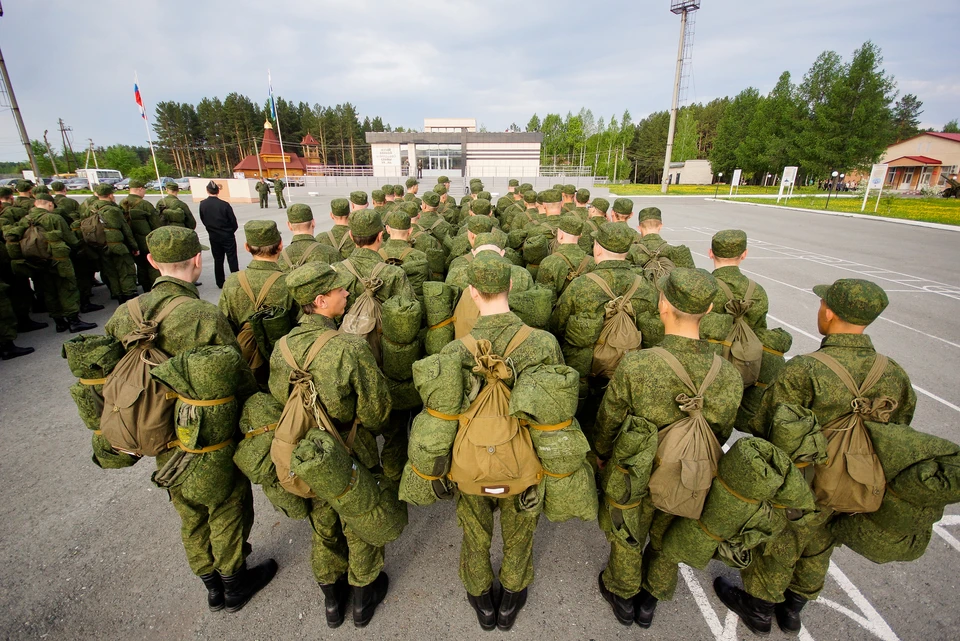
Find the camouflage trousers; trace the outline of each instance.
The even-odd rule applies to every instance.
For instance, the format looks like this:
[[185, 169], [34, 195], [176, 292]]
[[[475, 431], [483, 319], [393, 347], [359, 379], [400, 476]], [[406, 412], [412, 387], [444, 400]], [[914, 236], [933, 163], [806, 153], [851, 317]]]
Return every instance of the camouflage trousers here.
[[17, 319], [9, 294], [10, 289], [8, 285], [0, 280], [0, 341], [11, 341], [17, 338]]
[[105, 251], [101, 256], [101, 274], [108, 287], [113, 298], [123, 295], [131, 296], [137, 294], [137, 277], [134, 257], [130, 254], [115, 255]]
[[44, 304], [49, 315], [53, 318], [67, 318], [79, 312], [80, 296], [72, 263], [69, 258], [55, 260], [49, 260], [45, 265], [34, 267], [33, 277], [34, 283], [39, 283], [44, 297]]
[[286, 204], [285, 199], [281, 190], [276, 190], [276, 194], [277, 202], [279, 208], [285, 208]]
[[390, 413], [389, 423], [382, 433], [384, 441], [380, 455], [380, 459], [384, 475], [395, 482], [399, 483], [407, 458], [407, 453], [409, 438], [409, 431], [415, 411], [407, 410], [395, 410]]
[[643, 575], [642, 588], [659, 600], [672, 600], [678, 579], [678, 565], [666, 560], [661, 552], [663, 536], [677, 516], [656, 509], [653, 517], [649, 532], [649, 541], [644, 551], [642, 571]]
[[829, 530], [829, 525], [834, 516], [832, 511], [827, 510], [812, 516], [811, 520], [802, 524], [790, 523], [777, 537], [755, 550], [752, 564], [740, 572], [746, 593], [766, 601], [779, 603], [784, 601], [784, 593], [787, 589], [809, 600], [815, 600], [823, 588], [835, 542]]
[[631, 508], [637, 512], [629, 517], [612, 518], [618, 512], [605, 501], [601, 502], [601, 523], [610, 522], [615, 530], [604, 528], [606, 536], [610, 544], [610, 552], [607, 566], [603, 572], [603, 584], [614, 594], [623, 598], [631, 598], [638, 593], [643, 585], [644, 544], [650, 531], [655, 514], [659, 514], [650, 501], [649, 497], [645, 497], [638, 507]]
[[344, 527], [336, 511], [327, 503], [320, 499], [313, 499], [309, 520], [313, 531], [311, 561], [314, 575], [318, 583], [326, 585], [334, 583], [347, 571], [349, 585], [360, 587], [368, 585], [377, 578], [384, 566], [384, 547], [370, 545], [355, 535], [348, 527]]
[[14, 272], [9, 262], [0, 262], [0, 280], [10, 287], [6, 293], [16, 318], [16, 324], [25, 323], [30, 320], [30, 313], [35, 292], [31, 289], [29, 278], [23, 275]]
[[150, 291], [155, 280], [160, 277], [160, 272], [149, 263], [146, 256], [146, 252], [141, 250], [140, 255], [134, 258], [137, 274], [137, 281], [145, 293]]
[[260, 208], [268, 208], [268, 192], [259, 193], [259, 200]]
[[82, 302], [87, 302], [91, 300], [95, 273], [99, 268], [99, 258], [94, 251], [84, 246], [72, 257], [80, 298]]
[[457, 498], [457, 520], [463, 532], [460, 556], [459, 577], [470, 595], [479, 596], [492, 586], [493, 576], [490, 554], [494, 523], [494, 512], [499, 508], [503, 548], [503, 558], [499, 575], [500, 583], [505, 589], [515, 592], [522, 590], [531, 584], [534, 578], [533, 557], [533, 544], [539, 513], [523, 511], [518, 506], [518, 497], [491, 498], [460, 493]]
[[216, 506], [186, 499], [178, 487], [169, 488], [170, 498], [182, 521], [181, 535], [188, 562], [195, 575], [200, 576], [216, 571], [225, 576], [230, 576], [239, 571], [251, 549], [247, 541], [254, 519], [253, 501], [250, 482], [237, 472], [234, 489], [227, 498]]

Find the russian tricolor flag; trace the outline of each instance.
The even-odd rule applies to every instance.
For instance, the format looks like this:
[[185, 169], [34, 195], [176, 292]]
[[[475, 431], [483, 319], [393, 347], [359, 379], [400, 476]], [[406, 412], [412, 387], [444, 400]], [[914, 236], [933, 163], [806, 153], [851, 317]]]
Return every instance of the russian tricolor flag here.
[[138, 86], [135, 82], [134, 88], [135, 92], [135, 100], [139, 108], [142, 118], [146, 119], [144, 106], [139, 90]]

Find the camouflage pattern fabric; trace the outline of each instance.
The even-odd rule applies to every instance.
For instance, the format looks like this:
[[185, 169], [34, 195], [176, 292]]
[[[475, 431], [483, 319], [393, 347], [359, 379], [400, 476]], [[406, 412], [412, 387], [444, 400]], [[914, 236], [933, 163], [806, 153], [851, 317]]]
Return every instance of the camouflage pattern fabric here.
[[[744, 320], [754, 330], [767, 328], [766, 317], [769, 310], [769, 299], [763, 287], [757, 283], [751, 297], [753, 304], [744, 316]], [[744, 296], [750, 280], [742, 274], [738, 266], [725, 266], [714, 270], [712, 274], [716, 279], [722, 281], [728, 285], [735, 297], [740, 298]], [[713, 309], [711, 313], [725, 313], [724, 307], [728, 301], [723, 291], [718, 287], [717, 294], [713, 303]]]
[[[227, 318], [234, 333], [238, 334], [242, 326], [254, 312], [254, 301], [251, 301], [240, 285], [238, 272], [230, 275], [225, 282], [218, 304], [220, 312]], [[263, 305], [270, 307], [281, 307], [290, 311], [290, 325], [295, 326], [299, 317], [299, 308], [281, 276], [272, 286]], [[253, 260], [244, 271], [255, 296], [259, 294], [267, 279], [274, 273], [281, 271], [279, 265], [271, 261]]]
[[10, 288], [8, 284], [0, 280], [0, 341], [13, 341], [17, 336], [17, 318], [9, 294]]
[[[676, 267], [696, 268], [689, 247], [682, 245], [667, 245], [660, 250], [660, 256], [670, 259]], [[658, 248], [666, 242], [659, 234], [651, 233], [642, 236], [638, 233], [634, 245], [643, 244], [651, 253], [656, 253]], [[637, 247], [633, 245], [628, 252], [628, 261], [641, 268], [649, 259], [647, 255]]]
[[257, 193], [258, 191], [260, 208], [268, 208], [269, 186], [266, 182], [262, 181], [258, 181], [255, 186]]
[[278, 178], [273, 181], [274, 192], [276, 196], [277, 202], [279, 208], [286, 208], [286, 204], [285, 199], [283, 195], [283, 190], [286, 186], [284, 182]]
[[196, 221], [188, 205], [176, 196], [168, 194], [161, 199], [156, 206], [158, 213], [166, 223], [168, 225], [184, 227], [191, 229], [196, 229]]
[[412, 248], [409, 242], [392, 239], [382, 243], [381, 250], [392, 261], [401, 261], [400, 267], [403, 271], [418, 300], [423, 300], [423, 283], [429, 278], [430, 272], [426, 254], [419, 250]]
[[88, 215], [100, 215], [106, 232], [107, 247], [100, 249], [101, 273], [104, 278], [112, 296], [135, 296], [137, 292], [137, 282], [136, 265], [131, 252], [138, 251], [139, 247], [132, 231], [126, 221], [122, 210], [109, 200], [99, 200], [89, 206]]
[[[342, 246], [340, 250], [340, 254], [343, 260], [350, 257], [356, 246], [349, 234], [349, 227], [346, 225], [338, 225], [333, 226], [329, 232], [321, 232], [316, 235], [316, 240], [322, 244], [333, 246], [335, 248]], [[331, 233], [336, 242], [332, 242], [330, 237]], [[344, 240], [345, 235], [348, 237]]]
[[295, 234], [290, 245], [285, 245], [283, 252], [293, 265], [289, 267], [282, 255], [279, 259], [278, 263], [282, 271], [289, 271], [299, 265], [303, 256], [311, 246], [315, 246], [307, 257], [306, 262], [319, 262], [332, 265], [341, 260], [340, 253], [333, 247], [328, 244], [319, 243], [311, 234]]
[[66, 222], [60, 215], [35, 207], [19, 223], [19, 233], [21, 237], [30, 224], [41, 227], [48, 243], [52, 259], [41, 263], [30, 263], [34, 280], [39, 281], [47, 311], [53, 319], [67, 318], [79, 312], [80, 298], [75, 272], [70, 257], [71, 249], [79, 246], [79, 241]]
[[[537, 284], [550, 288], [559, 297], [569, 284], [567, 278], [569, 274], [579, 268], [582, 261], [588, 254], [575, 244], [559, 244], [553, 254], [542, 261], [538, 270], [536, 280]], [[582, 274], [588, 273], [593, 270], [594, 264], [591, 258]]]
[[[418, 298], [403, 269], [392, 265], [385, 265], [377, 276], [383, 281], [383, 285], [376, 291], [376, 298], [383, 302], [389, 298], [398, 295], [412, 300]], [[350, 259], [358, 273], [365, 278], [369, 276], [376, 264], [385, 262], [377, 252], [365, 247], [361, 248], [357, 247], [350, 255]], [[341, 274], [350, 274], [351, 282], [346, 288], [350, 294], [347, 311], [364, 290], [363, 283], [353, 277], [341, 262], [332, 266]]]
[[153, 204], [137, 195], [129, 195], [120, 202], [120, 206], [127, 215], [130, 227], [136, 239], [140, 253], [135, 259], [138, 282], [145, 292], [149, 291], [153, 282], [160, 274], [147, 260], [148, 250], [145, 237], [153, 230], [162, 226], [161, 218]]

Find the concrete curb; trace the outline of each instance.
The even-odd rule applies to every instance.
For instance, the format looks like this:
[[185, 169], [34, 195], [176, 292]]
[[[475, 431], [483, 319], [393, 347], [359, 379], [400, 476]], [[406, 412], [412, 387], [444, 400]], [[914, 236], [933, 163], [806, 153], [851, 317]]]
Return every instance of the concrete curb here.
[[814, 214], [856, 218], [880, 222], [929, 228], [945, 231], [960, 232], [960, 225], [953, 225], [878, 216], [873, 215], [810, 209], [741, 201], [722, 200], [706, 197], [705, 200], [730, 204], [736, 204], [785, 210], [797, 212], [804, 212]]

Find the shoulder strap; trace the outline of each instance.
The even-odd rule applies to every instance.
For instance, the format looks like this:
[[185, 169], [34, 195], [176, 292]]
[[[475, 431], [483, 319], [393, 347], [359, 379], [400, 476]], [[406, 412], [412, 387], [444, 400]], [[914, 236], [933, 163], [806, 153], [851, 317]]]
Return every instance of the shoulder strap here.
[[718, 278], [715, 278], [716, 282], [718, 286], [725, 295], [729, 301], [736, 299], [729, 285], [725, 282]]
[[337, 247], [337, 248], [339, 252], [340, 247], [338, 246], [338, 242], [334, 234], [333, 233], [332, 229], [327, 231], [327, 234], [330, 241], [333, 246]]
[[281, 252], [280, 256], [285, 262], [288, 267], [293, 267], [293, 263], [288, 254], [288, 248], [284, 248]]
[[588, 266], [591, 259], [590, 255], [585, 255], [576, 270], [577, 274], [582, 275], [584, 271]]
[[840, 378], [847, 390], [856, 397], [862, 396], [879, 381], [885, 370], [889, 359], [881, 354], [877, 354], [876, 358], [864, 381], [862, 386], [858, 386], [848, 370], [833, 357], [821, 351], [807, 354], [824, 364]]
[[306, 264], [307, 260], [311, 253], [312, 253], [320, 243], [314, 242], [309, 244], [307, 248], [301, 256], [297, 263], [298, 267]]
[[350, 259], [348, 258], [342, 261], [341, 263], [344, 267], [350, 273], [359, 281], [363, 280]]
[[389, 257], [387, 254], [385, 249], [381, 248], [377, 252], [385, 262]]
[[429, 227], [429, 231], [433, 231], [438, 225], [444, 222], [443, 218], [438, 217], [438, 219]]
[[648, 260], [654, 258], [654, 254], [641, 242], [637, 242], [636, 246], [639, 251], [645, 254]]
[[643, 279], [638, 275], [636, 275], [633, 283], [629, 290], [624, 294], [624, 298], [626, 301], [630, 301], [643, 281]]
[[686, 370], [677, 358], [663, 347], [658, 346], [648, 350], [661, 358], [673, 371], [688, 388], [691, 393], [700, 396], [709, 388], [716, 378], [722, 366], [722, 359], [719, 355], [714, 355], [711, 365], [699, 388], [695, 386], [691, 378]]
[[752, 280], [748, 279], [748, 285], [743, 298], [744, 302], [749, 302], [752, 298], [757, 286], [756, 282]]
[[571, 270], [575, 269], [574, 268], [574, 266], [567, 256], [566, 256], [561, 252], [553, 252], [565, 261]]
[[[349, 237], [349, 232], [345, 231], [341, 237], [340, 241], [337, 245], [337, 250], [341, 252]], [[331, 238], [333, 238], [331, 230]]]
[[287, 340], [288, 336], [282, 337], [277, 344], [285, 361], [290, 368], [297, 370], [307, 370], [317, 356], [324, 345], [332, 338], [340, 333], [338, 330], [328, 329], [317, 338], [306, 355], [303, 366], [298, 365], [289, 347]]
[[371, 271], [369, 279], [372, 279], [377, 277], [381, 271], [387, 267], [387, 265], [384, 261], [376, 264]]
[[283, 274], [280, 272], [273, 272], [267, 279], [261, 289], [257, 298], [254, 302], [255, 304], [255, 308], [259, 310], [263, 305], [270, 290], [273, 285]]
[[532, 334], [533, 328], [524, 324], [515, 334], [508, 344], [504, 352], [503, 357], [506, 358], [514, 351]]
[[594, 272], [590, 272], [592, 273], [587, 274], [587, 277], [598, 285], [607, 296], [612, 300], [616, 298], [616, 296], [612, 291], [608, 284], [597, 274]]
[[[159, 325], [173, 310], [181, 304], [192, 299], [187, 296], [179, 296], [169, 300], [161, 310], [157, 314], [153, 320]], [[138, 297], [127, 302], [128, 310], [133, 320], [140, 326], [144, 323], [144, 317], [141, 310]]]
[[466, 349], [476, 358], [478, 354], [477, 345], [477, 341], [473, 338], [471, 334], [467, 334], [460, 339]]
[[238, 272], [238, 280], [241, 287], [248, 297], [252, 303], [256, 304], [257, 299], [253, 292], [247, 276], [246, 275], [245, 270]]
[[409, 256], [413, 249], [412, 247], [407, 247], [407, 248], [401, 252], [400, 259], [401, 261], [405, 260], [407, 256]]

